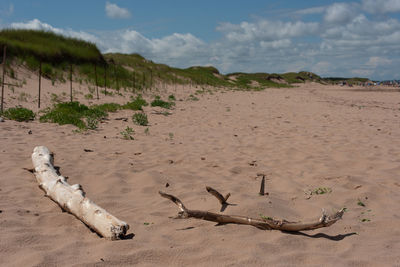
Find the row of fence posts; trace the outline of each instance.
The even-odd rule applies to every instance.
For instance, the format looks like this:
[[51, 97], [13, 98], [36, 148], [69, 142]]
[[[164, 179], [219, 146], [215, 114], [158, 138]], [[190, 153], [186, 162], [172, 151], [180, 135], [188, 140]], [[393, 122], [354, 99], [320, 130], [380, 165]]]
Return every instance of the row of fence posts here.
[[[1, 93], [1, 108], [0, 112], [4, 112], [4, 86], [9, 84], [5, 83], [6, 63], [6, 57], [7, 47], [3, 46], [2, 76]], [[39, 72], [38, 79], [39, 77], [38, 92], [38, 108], [40, 108], [41, 102], [41, 87], [42, 65], [42, 60], [39, 63]], [[70, 101], [73, 102], [73, 66], [74, 65], [70, 64], [70, 71], [69, 75], [70, 85]], [[97, 66], [98, 65], [94, 64], [94, 68], [96, 91], [96, 95], [98, 101], [99, 99], [99, 95], [97, 70]], [[118, 93], [119, 91], [119, 81], [118, 76], [116, 70], [116, 66], [115, 62], [111, 59], [110, 63], [113, 63], [114, 67], [114, 77]], [[107, 67], [104, 63], [104, 95], [107, 96]], [[138, 84], [138, 80], [136, 76], [136, 72], [133, 70], [132, 79], [132, 88], [136, 88]], [[153, 87], [153, 74], [152, 69], [149, 69], [150, 73], [150, 86]], [[146, 82], [146, 77], [144, 72], [143, 74], [142, 86], [145, 86]], [[176, 89], [176, 82], [175, 84], [175, 91]]]

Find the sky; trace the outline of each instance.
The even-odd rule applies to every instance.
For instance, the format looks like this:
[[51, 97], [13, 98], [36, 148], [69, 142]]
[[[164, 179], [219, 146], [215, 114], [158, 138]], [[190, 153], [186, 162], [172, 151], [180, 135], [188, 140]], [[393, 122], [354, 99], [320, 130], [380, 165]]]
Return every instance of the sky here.
[[377, 80], [400, 79], [400, 0], [357, 0], [351, 1], [309, 0], [305, 1], [291, 0], [270, 1], [266, 0], [203, 0], [199, 1], [191, 0], [112, 0], [108, 1], [94, 0], [69, 1], [51, 0], [0, 0], [0, 28], [21, 28], [45, 30], [71, 37], [79, 38], [95, 43], [102, 52], [138, 53], [155, 62], [182, 68], [198, 65], [211, 65], [217, 67], [222, 73], [243, 72], [256, 72], [279, 73], [295, 71], [311, 71], [323, 77], [366, 77]]

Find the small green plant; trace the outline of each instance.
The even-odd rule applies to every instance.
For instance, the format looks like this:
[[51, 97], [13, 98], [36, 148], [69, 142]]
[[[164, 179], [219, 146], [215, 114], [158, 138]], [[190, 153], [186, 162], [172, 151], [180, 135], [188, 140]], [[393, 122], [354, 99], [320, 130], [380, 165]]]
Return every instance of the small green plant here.
[[172, 94], [168, 96], [168, 100], [171, 101], [176, 101], [176, 99], [174, 95]]
[[166, 109], [170, 109], [171, 107], [175, 105], [176, 104], [172, 102], [168, 102], [161, 99], [160, 98], [159, 96], [156, 96], [154, 100], [151, 102], [151, 106], [154, 107], [158, 106]]
[[145, 135], [150, 135], [150, 132], [149, 127], [146, 127], [144, 131]]
[[89, 94], [87, 94], [84, 96], [86, 100], [87, 99], [90, 100], [88, 99], [93, 99], [93, 96], [90, 92]]
[[260, 216], [262, 219], [268, 221], [266, 220], [270, 221], [273, 221], [273, 218], [268, 216], [266, 216], [262, 214], [260, 214]]
[[16, 107], [14, 108], [10, 108], [4, 111], [2, 115], [7, 118], [11, 120], [13, 120], [21, 122], [27, 122], [35, 119], [35, 113], [32, 111], [26, 108], [20, 107]]
[[357, 205], [364, 207], [367, 206], [359, 199], [357, 203]]
[[320, 187], [318, 188], [317, 188], [311, 191], [311, 195], [320, 195], [330, 193], [332, 192], [332, 189], [330, 188]]
[[134, 140], [134, 137], [131, 135], [134, 134], [134, 130], [131, 127], [127, 126], [124, 131], [121, 131], [120, 134], [122, 135], [123, 139], [128, 140]]
[[144, 113], [135, 113], [132, 117], [132, 121], [136, 124], [142, 126], [147, 126], [148, 124], [148, 119], [146, 114]]
[[132, 98], [132, 101], [127, 103], [124, 105], [123, 106], [124, 109], [139, 110], [143, 110], [143, 106], [147, 106], [149, 104], [141, 97], [143, 96], [139, 95], [135, 98]]
[[169, 139], [172, 140], [173, 140], [174, 136], [175, 135], [171, 132], [167, 135], [169, 135]]

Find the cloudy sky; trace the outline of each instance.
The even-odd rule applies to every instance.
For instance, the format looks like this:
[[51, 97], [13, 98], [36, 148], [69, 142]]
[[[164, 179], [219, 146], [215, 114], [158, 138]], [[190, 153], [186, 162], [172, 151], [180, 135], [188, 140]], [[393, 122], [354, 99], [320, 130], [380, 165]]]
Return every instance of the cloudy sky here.
[[266, 0], [213, 0], [190, 1], [186, 0], [151, 0], [141, 1], [115, 0], [105, 1], [95, 0], [67, 1], [45, 0], [0, 0], [0, 28], [23, 28], [49, 30], [63, 35], [77, 37], [96, 43], [102, 52], [139, 53], [153, 61], [183, 68], [195, 65], [213, 65], [223, 73], [236, 72], [266, 72], [311, 71], [325, 77], [330, 76], [352, 77], [357, 76], [367, 77], [378, 80], [400, 78], [400, 0], [369, 0], [349, 1], [309, 0], [305, 1], [289, 0], [272, 1]]

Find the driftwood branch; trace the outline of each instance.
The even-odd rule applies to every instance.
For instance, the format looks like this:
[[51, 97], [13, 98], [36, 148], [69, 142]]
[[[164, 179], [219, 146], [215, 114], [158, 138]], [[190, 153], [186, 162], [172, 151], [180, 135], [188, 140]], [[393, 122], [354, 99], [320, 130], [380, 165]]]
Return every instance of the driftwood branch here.
[[230, 203], [227, 203], [227, 199], [229, 198], [231, 194], [229, 192], [225, 197], [216, 190], [211, 187], [207, 186], [206, 187], [207, 192], [208, 192], [217, 198], [221, 205], [226, 205]]
[[265, 194], [265, 176], [264, 174], [261, 181], [260, 190], [259, 194], [262, 196], [266, 195]]
[[32, 156], [32, 160], [34, 167], [34, 173], [41, 189], [45, 192], [48, 197], [54, 201], [64, 210], [72, 214], [81, 221], [100, 235], [108, 239], [114, 240], [123, 238], [129, 228], [128, 224], [118, 219], [102, 208], [98, 206], [85, 196], [85, 193], [80, 184], [70, 185], [66, 182], [66, 178], [58, 174], [54, 166], [54, 160], [53, 156], [47, 148], [43, 146], [39, 146], [34, 148]]
[[265, 230], [297, 231], [303, 231], [316, 229], [330, 226], [342, 218], [345, 209], [343, 209], [329, 216], [323, 212], [322, 216], [318, 220], [309, 223], [295, 222], [291, 222], [284, 220], [278, 220], [268, 217], [262, 217], [259, 219], [252, 218], [244, 216], [230, 215], [225, 215], [204, 211], [187, 209], [182, 202], [175, 196], [159, 191], [159, 194], [163, 197], [169, 199], [177, 205], [179, 209], [178, 217], [183, 218], [195, 218], [225, 224], [229, 223], [249, 225]]

